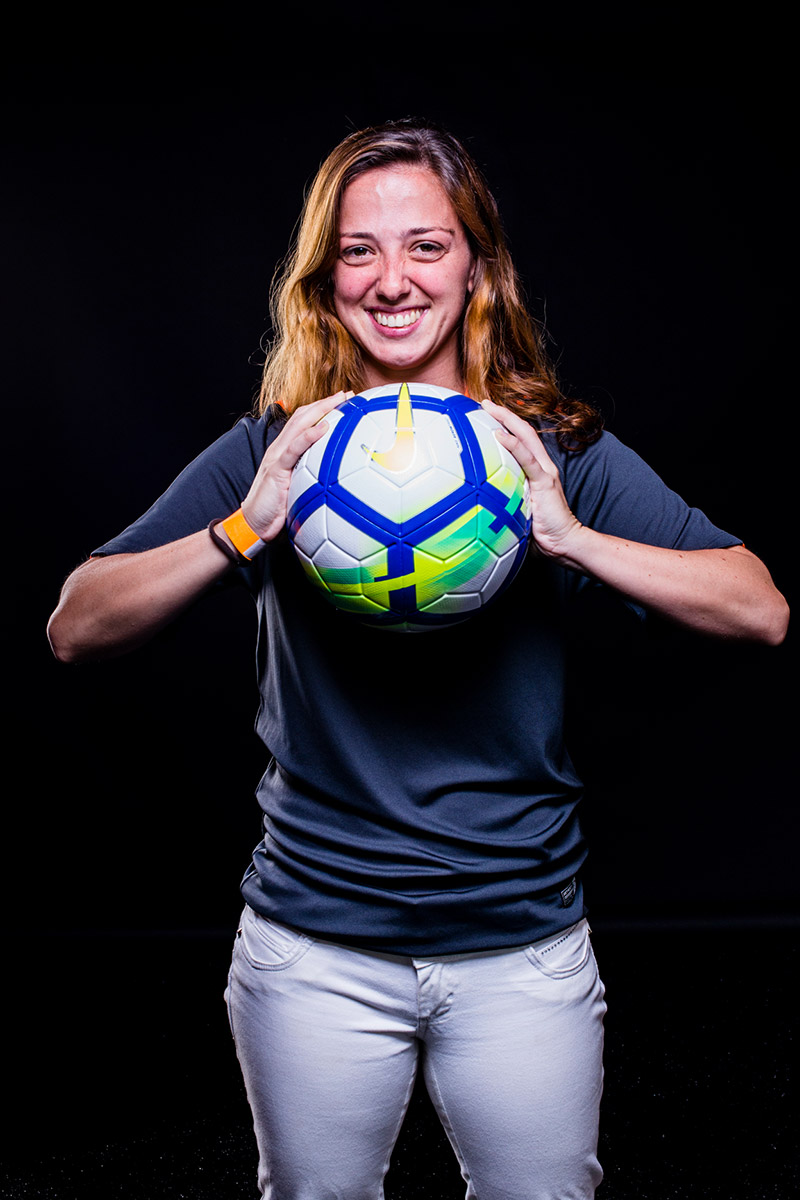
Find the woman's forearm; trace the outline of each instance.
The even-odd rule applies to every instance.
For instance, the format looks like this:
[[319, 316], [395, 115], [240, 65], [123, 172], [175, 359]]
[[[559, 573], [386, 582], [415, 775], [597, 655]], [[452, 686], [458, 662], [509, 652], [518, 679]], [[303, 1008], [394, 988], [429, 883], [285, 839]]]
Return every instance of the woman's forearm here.
[[761, 560], [741, 546], [719, 549], [677, 550], [655, 547], [600, 533], [577, 525], [564, 543], [559, 559], [563, 565], [578, 570], [615, 588], [631, 599], [670, 619], [699, 632], [717, 636], [739, 638], [777, 645], [784, 639], [788, 623], [788, 606]]
[[532, 516], [532, 540], [541, 554], [617, 589], [632, 600], [696, 631], [723, 637], [734, 637], [776, 645], [784, 639], [788, 625], [788, 607], [763, 563], [742, 546], [691, 550], [662, 548], [603, 533], [581, 524], [567, 503], [557, 467], [548, 454], [536, 430], [517, 415], [487, 400], [483, 407], [501, 423], [496, 437], [517, 458], [529, 481]]
[[[228, 571], [234, 569], [231, 560], [205, 530], [152, 550], [91, 559], [72, 573], [64, 585], [60, 601], [48, 624], [48, 636], [55, 656], [62, 662], [81, 662], [117, 656], [138, 647], [169, 623]], [[322, 436], [327, 427], [325, 416], [352, 393], [341, 392], [302, 407], [294, 413], [267, 450], [240, 510], [253, 536], [265, 542], [273, 540], [285, 526], [288, 491], [293, 469], [301, 455]], [[222, 525], [218, 525], [216, 535], [228, 543], [232, 553], [235, 549]]]
[[205, 529], [181, 540], [147, 551], [93, 558], [76, 569], [65, 582], [58, 605], [48, 623], [48, 637], [55, 656], [62, 662], [75, 663], [118, 656], [143, 644], [174, 619], [230, 569], [232, 564]]

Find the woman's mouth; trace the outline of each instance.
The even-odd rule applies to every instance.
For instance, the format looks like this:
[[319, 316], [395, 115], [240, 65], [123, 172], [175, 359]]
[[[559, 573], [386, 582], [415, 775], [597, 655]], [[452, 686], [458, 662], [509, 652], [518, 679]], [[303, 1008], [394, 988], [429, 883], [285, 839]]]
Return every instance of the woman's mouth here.
[[390, 329], [405, 329], [417, 323], [421, 318], [425, 310], [421, 308], [414, 308], [396, 312], [389, 312], [377, 310], [369, 310], [372, 317], [377, 324], [383, 328]]

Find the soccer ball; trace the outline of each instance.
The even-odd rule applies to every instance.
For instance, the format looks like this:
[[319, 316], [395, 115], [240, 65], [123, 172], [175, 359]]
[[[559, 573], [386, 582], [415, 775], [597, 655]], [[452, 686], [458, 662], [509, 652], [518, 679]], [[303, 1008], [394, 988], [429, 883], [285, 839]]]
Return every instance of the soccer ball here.
[[475, 402], [446, 388], [414, 383], [376, 387], [345, 401], [326, 417], [330, 429], [297, 462], [290, 485], [287, 523], [291, 540], [309, 579], [336, 608], [378, 628], [399, 631], [425, 631], [460, 622], [479, 610], [509, 584], [526, 554], [531, 519], [526, 476], [514, 458], [493, 436], [499, 424]]

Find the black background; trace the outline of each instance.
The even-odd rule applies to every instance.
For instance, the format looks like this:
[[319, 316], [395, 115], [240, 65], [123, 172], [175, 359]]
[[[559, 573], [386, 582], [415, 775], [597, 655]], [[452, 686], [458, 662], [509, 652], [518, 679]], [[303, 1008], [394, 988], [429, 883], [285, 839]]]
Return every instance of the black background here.
[[[10, 23], [3, 53], [4, 383], [6, 559], [6, 819], [3, 920], [11, 964], [38, 936], [51, 945], [121, 936], [156, 946], [175, 933], [228, 937], [240, 911], [237, 883], [261, 831], [253, 793], [265, 759], [255, 738], [254, 613], [246, 596], [216, 595], [137, 655], [100, 666], [65, 668], [51, 658], [43, 630], [64, 578], [83, 557], [141, 513], [187, 462], [250, 408], [258, 384], [271, 275], [288, 245], [306, 186], [327, 151], [354, 127], [415, 113], [441, 121], [468, 142], [495, 190], [532, 309], [545, 323], [564, 387], [601, 407], [608, 425], [688, 500], [762, 556], [787, 595], [792, 562], [795, 371], [792, 322], [794, 189], [787, 29], [761, 9], [755, 22], [704, 19], [674, 7], [638, 12], [490, 8], [251, 16], [236, 9], [131, 10], [115, 17], [34, 13]], [[574, 705], [575, 753], [589, 785], [583, 813], [592, 846], [588, 895], [598, 929], [793, 926], [798, 913], [792, 641], [777, 650], [703, 641], [661, 629], [635, 636], [601, 611], [581, 633]], [[17, 1020], [30, 1011], [30, 994], [13, 969], [12, 1010]], [[137, 969], [158, 972], [156, 950]], [[85, 1063], [101, 1058], [88, 1041]]]

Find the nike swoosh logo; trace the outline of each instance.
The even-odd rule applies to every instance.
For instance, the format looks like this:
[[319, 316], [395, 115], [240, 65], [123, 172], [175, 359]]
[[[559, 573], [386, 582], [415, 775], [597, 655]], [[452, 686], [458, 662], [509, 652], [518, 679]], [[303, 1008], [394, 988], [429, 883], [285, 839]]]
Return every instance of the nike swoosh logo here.
[[395, 437], [392, 446], [385, 452], [370, 451], [369, 447], [362, 443], [362, 448], [376, 464], [393, 473], [399, 473], [407, 469], [413, 461], [415, 450], [413, 415], [408, 386], [404, 383], [401, 387], [398, 396], [396, 416]]

